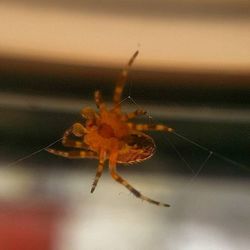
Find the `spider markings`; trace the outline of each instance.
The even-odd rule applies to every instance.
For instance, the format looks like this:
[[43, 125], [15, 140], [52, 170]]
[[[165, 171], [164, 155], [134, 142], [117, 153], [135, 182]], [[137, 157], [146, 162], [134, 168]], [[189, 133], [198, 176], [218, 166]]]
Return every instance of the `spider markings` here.
[[86, 158], [99, 159], [99, 162], [94, 181], [90, 192], [93, 193], [102, 174], [104, 166], [106, 160], [109, 160], [109, 170], [113, 179], [123, 185], [137, 197], [150, 203], [167, 207], [171, 205], [153, 200], [143, 195], [133, 187], [117, 173], [116, 169], [117, 163], [126, 164], [131, 164], [145, 160], [149, 158], [154, 154], [156, 146], [152, 138], [143, 132], [151, 130], [166, 132], [173, 132], [174, 130], [164, 125], [156, 124], [137, 124], [128, 121], [146, 113], [144, 110], [138, 109], [131, 113], [123, 113], [121, 110], [121, 100], [122, 94], [127, 78], [129, 69], [132, 65], [139, 52], [137, 50], [131, 58], [126, 66], [123, 70], [116, 84], [113, 99], [113, 107], [110, 109], [107, 108], [100, 91], [95, 92], [94, 97], [96, 105], [100, 111], [96, 112], [90, 108], [85, 108], [81, 111], [81, 115], [85, 118], [85, 122], [72, 124], [72, 127], [65, 131], [62, 142], [65, 147], [73, 148], [73, 150], [62, 151], [49, 148], [45, 150], [51, 153], [60, 156], [68, 158]]

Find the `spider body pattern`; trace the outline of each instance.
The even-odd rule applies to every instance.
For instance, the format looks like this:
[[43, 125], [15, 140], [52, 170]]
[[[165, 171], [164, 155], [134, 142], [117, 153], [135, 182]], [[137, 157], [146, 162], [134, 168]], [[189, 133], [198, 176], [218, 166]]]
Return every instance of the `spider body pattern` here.
[[47, 151], [53, 154], [64, 157], [77, 159], [86, 158], [98, 159], [99, 161], [94, 181], [90, 192], [93, 193], [102, 174], [105, 162], [109, 160], [109, 170], [113, 179], [123, 185], [137, 197], [150, 203], [162, 206], [169, 207], [170, 205], [156, 201], [145, 196], [134, 188], [124, 179], [118, 174], [116, 169], [117, 163], [122, 164], [131, 164], [143, 161], [149, 158], [154, 154], [156, 147], [153, 139], [144, 132], [151, 130], [166, 132], [173, 132], [172, 128], [159, 124], [137, 124], [129, 121], [139, 116], [147, 113], [144, 110], [138, 109], [130, 113], [125, 113], [121, 111], [121, 100], [122, 94], [127, 78], [129, 69], [133, 63], [139, 52], [137, 50], [133, 55], [124, 69], [123, 69], [115, 87], [113, 99], [113, 107], [109, 110], [104, 102], [100, 91], [95, 92], [94, 97], [98, 112], [90, 108], [86, 108], [82, 109], [81, 114], [86, 121], [73, 124], [70, 128], [65, 131], [62, 141], [63, 146], [67, 147], [72, 149], [64, 151], [48, 148]]

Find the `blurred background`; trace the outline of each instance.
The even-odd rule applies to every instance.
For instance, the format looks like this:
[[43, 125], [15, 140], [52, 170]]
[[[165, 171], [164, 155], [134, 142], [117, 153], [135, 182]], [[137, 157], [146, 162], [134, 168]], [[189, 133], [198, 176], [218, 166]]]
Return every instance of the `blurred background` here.
[[[191, 250], [205, 249], [210, 250], [249, 250], [250, 212], [249, 170], [250, 166], [250, 18], [250, 2], [245, 0], [199, 0], [116, 1], [112, 0], [94, 1], [67, 0], [59, 1], [19, 0], [3, 1], [0, 4], [0, 222], [0, 250], [69, 250], [91, 249], [138, 250], [142, 249]], [[123, 187], [113, 181], [106, 170], [100, 181], [94, 194], [89, 194], [97, 165], [97, 160], [71, 160], [54, 156], [42, 151], [22, 161], [15, 161], [41, 149], [60, 138], [65, 130], [73, 123], [81, 120], [79, 112], [83, 107], [89, 106], [94, 108], [93, 93], [97, 88], [101, 90], [106, 101], [110, 104], [116, 80], [122, 68], [137, 48], [140, 53], [134, 65], [124, 92], [124, 98], [130, 95], [137, 104], [128, 99], [123, 102], [123, 111], [135, 110], [138, 105], [147, 110], [154, 123], [164, 123], [176, 129], [177, 133], [205, 147], [205, 149], [191, 143], [174, 134], [150, 133], [156, 142], [157, 152], [150, 160], [131, 166], [119, 166], [120, 174], [144, 194], [157, 200], [171, 204], [171, 208], [157, 207], [138, 200]], [[151, 122], [147, 116], [140, 118], [137, 122]], [[222, 158], [215, 154], [209, 155], [209, 151], [220, 153]]]

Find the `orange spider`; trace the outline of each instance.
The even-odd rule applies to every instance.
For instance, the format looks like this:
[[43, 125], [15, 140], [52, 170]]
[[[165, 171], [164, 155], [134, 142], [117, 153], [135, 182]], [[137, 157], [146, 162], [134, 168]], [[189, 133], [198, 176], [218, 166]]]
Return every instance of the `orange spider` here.
[[94, 95], [96, 105], [100, 111], [96, 112], [90, 108], [85, 108], [81, 111], [81, 115], [86, 119], [85, 123], [74, 123], [72, 127], [65, 131], [62, 141], [63, 146], [78, 149], [70, 151], [64, 151], [47, 148], [47, 151], [53, 154], [68, 158], [98, 158], [99, 162], [95, 178], [90, 192], [93, 193], [100, 177], [103, 171], [105, 161], [109, 159], [109, 170], [113, 179], [123, 185], [137, 197], [150, 203], [162, 206], [169, 207], [170, 205], [153, 200], [143, 195], [133, 187], [117, 173], [116, 168], [117, 163], [126, 164], [131, 164], [145, 160], [149, 158], [154, 154], [156, 146], [152, 138], [142, 132], [150, 130], [169, 132], [174, 130], [164, 125], [142, 124], [136, 124], [128, 121], [138, 116], [147, 113], [139, 108], [131, 113], [121, 113], [121, 98], [125, 83], [127, 79], [129, 69], [133, 63], [139, 52], [136, 51], [122, 72], [116, 84], [113, 100], [113, 107], [108, 110], [103, 100], [100, 91], [96, 91]]

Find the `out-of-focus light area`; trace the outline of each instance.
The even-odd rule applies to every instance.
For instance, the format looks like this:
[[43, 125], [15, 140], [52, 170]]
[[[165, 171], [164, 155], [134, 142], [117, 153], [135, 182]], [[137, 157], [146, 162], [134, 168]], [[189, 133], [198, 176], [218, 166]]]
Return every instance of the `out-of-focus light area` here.
[[[1, 234], [1, 243], [7, 246], [18, 245], [18, 240], [23, 237], [27, 241], [24, 249], [31, 249], [27, 242], [37, 249], [58, 249], [62, 250], [73, 249], [77, 250], [84, 249], [201, 249], [247, 249], [249, 242], [249, 184], [245, 182], [203, 179], [190, 184], [186, 179], [161, 176], [157, 174], [142, 174], [128, 175], [130, 181], [135, 183], [145, 193], [171, 203], [172, 207], [168, 209], [151, 205], [134, 198], [127, 190], [112, 181], [108, 175], [104, 174], [94, 196], [88, 193], [93, 175], [85, 170], [69, 171], [63, 171], [17, 170], [6, 173], [5, 168], [0, 174], [1, 222], [0, 226]], [[50, 247], [45, 248], [39, 247], [39, 243], [45, 244], [42, 240], [50, 240]], [[28, 221], [23, 220], [27, 209], [31, 214]], [[8, 249], [18, 249], [16, 248], [6, 247]]]
[[[0, 2], [0, 210], [0, 250], [80, 250], [84, 249], [145, 250], [245, 250], [249, 249], [250, 215], [250, 154], [250, 2], [243, 0], [200, 1], [196, 0], [116, 1], [112, 0], [96, 1], [66, 0], [62, 1], [12, 0]], [[64, 131], [75, 122], [83, 121], [79, 113], [84, 106], [96, 109], [93, 98], [94, 91], [98, 89], [103, 92], [104, 99], [110, 106], [116, 80], [122, 68], [138, 48], [140, 52], [130, 73], [123, 97], [132, 96], [121, 104], [124, 112], [132, 111], [139, 107], [148, 111], [148, 115], [138, 119], [138, 123], [162, 123], [173, 127], [178, 134], [149, 133], [155, 140], [157, 147], [156, 155], [142, 163], [129, 166], [118, 165], [120, 174], [145, 195], [157, 200], [171, 204], [170, 208], [158, 207], [139, 200], [111, 178], [106, 169], [94, 193], [89, 194], [97, 166], [97, 160], [73, 160], [57, 157], [41, 150], [61, 137]]]
[[75, 63], [86, 63], [106, 65], [115, 64], [122, 61], [130, 53], [140, 45], [143, 56], [140, 66], [163, 68], [170, 67], [223, 69], [234, 70], [248, 70], [250, 66], [250, 58], [249, 45], [250, 41], [249, 26], [250, 6], [249, 2], [244, 0], [235, 1], [195, 1], [191, 0], [179, 1], [133, 1], [117, 2], [112, 0], [102, 1], [60, 1], [39, 1], [1, 1], [0, 7], [1, 25], [0, 53], [29, 58], [38, 58], [44, 60], [52, 60]]

